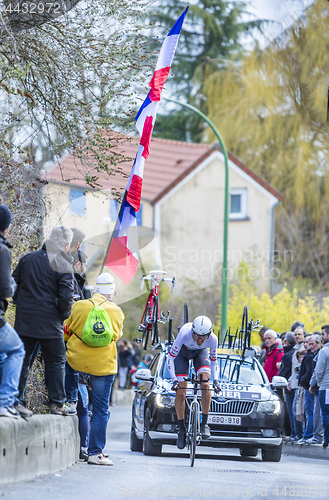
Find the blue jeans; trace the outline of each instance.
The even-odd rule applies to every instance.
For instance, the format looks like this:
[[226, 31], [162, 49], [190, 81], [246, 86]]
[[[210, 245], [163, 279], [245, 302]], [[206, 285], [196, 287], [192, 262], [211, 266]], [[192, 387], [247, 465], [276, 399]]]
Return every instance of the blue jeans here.
[[84, 448], [88, 448], [89, 438], [89, 425], [88, 394], [87, 388], [85, 385], [79, 384], [77, 411], [79, 422], [80, 446]]
[[290, 437], [295, 437], [296, 435], [295, 424], [292, 407], [293, 406], [294, 396], [295, 390], [291, 390], [285, 389], [285, 395], [287, 411], [289, 416], [291, 428], [291, 432]]
[[65, 389], [67, 401], [72, 402], [77, 402], [78, 400], [78, 395], [79, 377], [79, 373], [74, 370], [68, 363], [66, 360], [65, 369]]
[[305, 440], [308, 439], [312, 438], [313, 434], [313, 424], [314, 402], [314, 395], [309, 392], [309, 390], [305, 389], [304, 395], [305, 413], [306, 421], [306, 425], [304, 431], [303, 437]]
[[109, 407], [109, 398], [111, 389], [115, 375], [99, 376], [90, 375], [90, 380], [92, 389], [93, 411], [90, 429], [88, 453], [90, 455], [95, 455], [102, 452], [106, 444], [106, 434], [107, 424], [110, 416]]
[[17, 397], [18, 393], [18, 388], [21, 371], [25, 355], [25, 351], [23, 343], [14, 329], [8, 322], [0, 330], [0, 406], [3, 407], [11, 406], [18, 401]]
[[325, 400], [326, 390], [319, 390], [319, 401], [321, 410], [323, 427], [324, 431], [324, 443], [325, 443], [329, 444], [329, 404], [325, 404]]
[[296, 436], [299, 440], [300, 439], [303, 437], [303, 422], [297, 420], [296, 415], [296, 405], [297, 401], [298, 389], [295, 389], [294, 399], [292, 407], [294, 421]]

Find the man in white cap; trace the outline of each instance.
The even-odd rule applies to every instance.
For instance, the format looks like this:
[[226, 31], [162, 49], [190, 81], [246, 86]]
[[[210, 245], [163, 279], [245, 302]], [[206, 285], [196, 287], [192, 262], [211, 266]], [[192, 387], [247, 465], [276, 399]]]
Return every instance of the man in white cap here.
[[[72, 308], [70, 317], [65, 322], [65, 340], [67, 340], [67, 361], [71, 368], [81, 373], [90, 375], [91, 385], [93, 393], [93, 417], [91, 422], [88, 451], [88, 463], [96, 465], [114, 465], [103, 453], [106, 442], [106, 430], [109, 417], [109, 398], [112, 386], [117, 369], [117, 352], [115, 343], [122, 335], [124, 315], [121, 309], [112, 300], [115, 294], [115, 285], [113, 276], [108, 273], [103, 273], [97, 279], [95, 288], [91, 299], [81, 300], [75, 303]], [[102, 347], [96, 347], [88, 345], [82, 340], [82, 332], [89, 313], [95, 305], [101, 306], [110, 318], [113, 328], [113, 339], [109, 344]]]

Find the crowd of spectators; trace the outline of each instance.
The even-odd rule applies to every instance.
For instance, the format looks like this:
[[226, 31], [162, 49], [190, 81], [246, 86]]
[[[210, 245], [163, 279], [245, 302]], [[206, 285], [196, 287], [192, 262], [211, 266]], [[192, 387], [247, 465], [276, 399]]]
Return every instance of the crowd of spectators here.
[[[65, 416], [78, 414], [81, 443], [80, 458], [86, 459], [90, 464], [103, 465], [114, 465], [103, 453], [106, 441], [106, 430], [109, 417], [110, 392], [118, 369], [116, 342], [122, 335], [124, 316], [122, 310], [112, 301], [116, 293], [114, 279], [109, 273], [99, 274], [92, 297], [85, 296], [84, 287], [87, 256], [80, 249], [85, 236], [82, 231], [62, 226], [54, 228], [49, 238], [40, 249], [23, 256], [11, 276], [11, 245], [7, 240], [12, 215], [6, 205], [0, 205], [0, 413], [0, 417], [15, 418], [29, 418], [33, 413], [26, 406], [26, 389], [29, 372], [36, 357], [41, 349], [45, 370], [45, 382], [48, 390], [49, 408], [51, 414]], [[83, 331], [92, 310], [97, 306], [108, 319], [105, 344], [97, 348], [87, 341]], [[6, 320], [7, 299], [12, 297], [16, 306], [14, 328]], [[89, 427], [88, 388], [91, 389], [93, 418]], [[102, 323], [93, 323], [92, 333], [104, 333]]]
[[305, 326], [301, 321], [295, 321], [289, 331], [279, 334], [265, 326], [260, 332], [261, 346], [262, 350], [259, 358], [270, 381], [277, 375], [283, 377], [287, 380], [287, 387], [283, 390], [277, 390], [284, 404], [286, 416], [284, 423], [285, 441], [301, 444], [322, 444], [325, 449], [329, 443], [329, 325], [323, 325], [321, 329], [310, 334], [306, 333]]

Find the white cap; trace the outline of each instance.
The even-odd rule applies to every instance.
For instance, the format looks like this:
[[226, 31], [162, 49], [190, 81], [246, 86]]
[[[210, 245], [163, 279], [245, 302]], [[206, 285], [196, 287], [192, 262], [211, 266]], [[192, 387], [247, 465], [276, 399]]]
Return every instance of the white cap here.
[[115, 293], [115, 284], [114, 279], [112, 275], [108, 273], [103, 273], [98, 276], [94, 290], [94, 293], [99, 293], [103, 294], [110, 295]]

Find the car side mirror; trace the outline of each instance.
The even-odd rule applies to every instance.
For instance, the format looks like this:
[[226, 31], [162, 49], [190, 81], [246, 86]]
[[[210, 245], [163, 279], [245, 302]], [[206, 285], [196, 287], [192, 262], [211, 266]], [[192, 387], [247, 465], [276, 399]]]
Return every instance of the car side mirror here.
[[283, 388], [287, 387], [288, 383], [286, 379], [284, 377], [280, 376], [274, 376], [271, 383], [271, 386], [277, 388]]
[[146, 368], [142, 368], [138, 370], [137, 370], [135, 374], [135, 376], [137, 380], [152, 381], [154, 380], [154, 378], [151, 374], [151, 370]]

